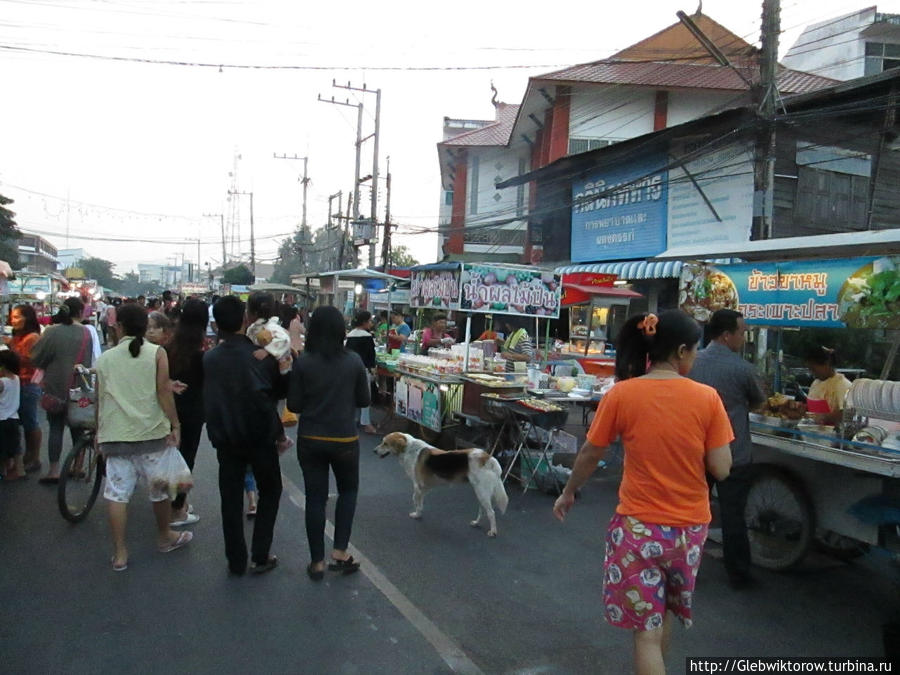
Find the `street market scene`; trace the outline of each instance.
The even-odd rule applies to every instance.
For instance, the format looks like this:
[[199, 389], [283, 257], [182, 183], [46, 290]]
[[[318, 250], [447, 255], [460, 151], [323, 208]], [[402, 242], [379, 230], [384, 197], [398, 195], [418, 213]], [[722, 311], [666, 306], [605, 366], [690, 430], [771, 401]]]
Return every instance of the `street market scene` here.
[[[633, 9], [575, 2], [556, 13], [541, 5], [458, 9], [466, 28], [411, 5], [294, 8], [279, 2], [196, 0], [25, 3], [9, 0], [0, 49], [15, 102], [7, 113], [10, 144], [0, 163], [0, 507], [4, 673], [164, 672], [439, 673], [896, 672], [900, 658], [900, 5], [710, 0], [695, 7], [653, 0]], [[580, 16], [591, 21], [591, 33], [570, 30]]]

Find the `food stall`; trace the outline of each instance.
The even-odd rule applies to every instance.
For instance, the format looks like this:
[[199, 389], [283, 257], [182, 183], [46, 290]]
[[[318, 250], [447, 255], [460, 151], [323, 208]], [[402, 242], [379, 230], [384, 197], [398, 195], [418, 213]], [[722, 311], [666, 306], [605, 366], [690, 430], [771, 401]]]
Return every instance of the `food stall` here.
[[[507, 399], [523, 393], [527, 383], [527, 372], [506, 373], [505, 361], [493, 354], [494, 343], [472, 342], [470, 319], [463, 342], [443, 349], [429, 349], [427, 354], [396, 354], [396, 371], [399, 375], [394, 395], [394, 412], [435, 433], [462, 421], [491, 423], [497, 420], [485, 408], [483, 394], [494, 393]], [[534, 318], [536, 335], [540, 318], [558, 318], [561, 290], [559, 275], [526, 266], [452, 262], [412, 267], [410, 278], [410, 307], [420, 312], [424, 309], [471, 314], [498, 314]]]
[[39, 316], [49, 316], [56, 312], [59, 305], [66, 296], [70, 287], [68, 279], [58, 273], [33, 273], [20, 271], [12, 278], [8, 280], [7, 292], [10, 304], [27, 303], [37, 306]]
[[[762, 411], [751, 415], [751, 432], [754, 445], [754, 474], [745, 511], [754, 563], [770, 569], [787, 569], [800, 563], [814, 542], [838, 556], [853, 557], [873, 545], [900, 552], [900, 383], [887, 381], [900, 336], [900, 258], [871, 257], [850, 259], [771, 262], [726, 265], [686, 264], [682, 269], [679, 298], [682, 309], [703, 322], [717, 309], [729, 308], [741, 311], [747, 324], [756, 331], [757, 350], [762, 353], [772, 330], [775, 335], [772, 393]], [[780, 333], [781, 329], [863, 328], [894, 343], [879, 379], [856, 378], [846, 397], [840, 423], [835, 426], [820, 426], [802, 403], [782, 393]]]
[[626, 315], [631, 299], [641, 297], [641, 293], [616, 285], [617, 275], [581, 272], [562, 274], [562, 306], [568, 308], [569, 326], [569, 341], [548, 354], [550, 360], [575, 360], [586, 374], [609, 376], [614, 373], [615, 356], [607, 353], [607, 345], [611, 343], [613, 336], [613, 317], [617, 314]]

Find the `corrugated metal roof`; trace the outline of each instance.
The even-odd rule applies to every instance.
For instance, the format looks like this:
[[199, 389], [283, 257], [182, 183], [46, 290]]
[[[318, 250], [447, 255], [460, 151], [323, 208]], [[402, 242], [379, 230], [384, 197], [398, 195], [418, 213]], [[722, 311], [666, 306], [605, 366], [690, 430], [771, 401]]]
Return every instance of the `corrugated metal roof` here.
[[474, 146], [503, 146], [507, 145], [520, 106], [514, 104], [498, 103], [497, 108], [497, 121], [489, 126], [463, 133], [439, 144], [439, 146], [469, 147]]
[[[738, 91], [748, 90], [746, 84], [732, 68], [720, 65], [689, 63], [655, 62], [635, 62], [608, 59], [591, 63], [576, 65], [536, 77], [536, 80], [659, 87], [731, 90]], [[777, 78], [779, 91], [785, 94], [805, 93], [836, 84], [832, 79], [780, 67]], [[755, 74], [753, 68], [741, 68], [746, 77], [752, 80]]]

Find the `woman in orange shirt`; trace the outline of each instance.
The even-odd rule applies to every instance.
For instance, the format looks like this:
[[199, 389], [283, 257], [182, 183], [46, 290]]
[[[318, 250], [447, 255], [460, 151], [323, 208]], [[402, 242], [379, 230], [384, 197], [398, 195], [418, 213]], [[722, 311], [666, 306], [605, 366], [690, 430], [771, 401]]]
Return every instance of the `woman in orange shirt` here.
[[620, 437], [625, 450], [624, 471], [619, 493], [619, 503], [607, 531], [603, 598], [607, 622], [633, 631], [635, 670], [639, 675], [665, 673], [664, 655], [674, 615], [690, 627], [692, 594], [711, 517], [706, 472], [723, 481], [731, 466], [730, 441], [734, 438], [729, 420], [716, 390], [685, 378], [693, 363], [702, 332], [696, 322], [678, 309], [659, 315], [648, 314], [631, 317], [623, 327], [617, 342], [616, 374], [619, 381], [603, 398], [567, 484], [552, 511], [562, 522], [573, 505], [575, 492], [588, 480], [610, 444]]
[[41, 334], [37, 316], [34, 308], [27, 304], [19, 304], [14, 307], [11, 313], [12, 336], [8, 347], [19, 356], [20, 362], [19, 376], [21, 387], [19, 418], [24, 430], [26, 452], [23, 460], [27, 473], [41, 469], [40, 452], [42, 441], [42, 433], [37, 414], [41, 391], [40, 385], [31, 383], [36, 369], [31, 361], [31, 351]]

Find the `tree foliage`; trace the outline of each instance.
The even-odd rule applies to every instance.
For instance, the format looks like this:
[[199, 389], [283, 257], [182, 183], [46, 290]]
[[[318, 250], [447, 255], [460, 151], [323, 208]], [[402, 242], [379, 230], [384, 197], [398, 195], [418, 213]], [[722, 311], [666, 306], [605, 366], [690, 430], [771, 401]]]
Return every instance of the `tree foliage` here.
[[323, 272], [339, 269], [342, 239], [344, 248], [344, 268], [355, 267], [358, 263], [358, 257], [349, 237], [339, 228], [320, 228], [313, 231], [308, 227], [299, 227], [291, 238], [283, 240], [279, 248], [279, 255], [271, 281], [278, 283], [290, 284], [290, 275]]
[[398, 245], [391, 248], [391, 264], [395, 267], [409, 267], [420, 264], [419, 262], [412, 254], [408, 247], [404, 245]]
[[114, 289], [128, 297], [135, 297], [142, 295], [149, 297], [161, 295], [163, 289], [159, 283], [155, 281], [147, 282], [141, 282], [138, 274], [134, 272], [127, 272], [118, 282], [118, 288]]
[[102, 286], [114, 290], [119, 290], [122, 281], [114, 275], [113, 270], [115, 264], [106, 260], [94, 257], [87, 257], [79, 260], [75, 266], [83, 270], [86, 279], [95, 279]]
[[248, 266], [242, 264], [236, 267], [226, 270], [223, 275], [222, 278], [223, 283], [235, 285], [252, 285], [255, 280], [255, 276]]
[[12, 204], [13, 200], [0, 194], [0, 259], [5, 260], [13, 269], [17, 269], [21, 266], [18, 254], [18, 240], [21, 234], [15, 221], [15, 212], [6, 207]]

